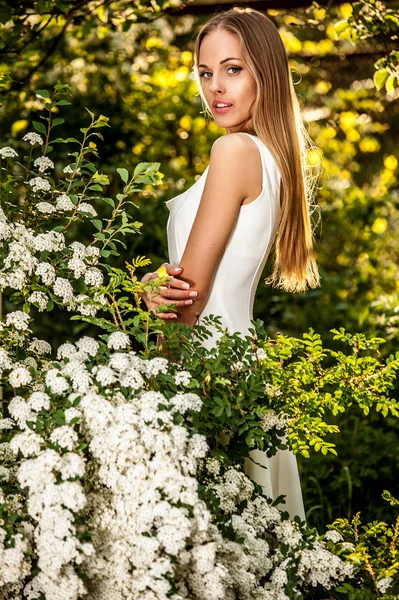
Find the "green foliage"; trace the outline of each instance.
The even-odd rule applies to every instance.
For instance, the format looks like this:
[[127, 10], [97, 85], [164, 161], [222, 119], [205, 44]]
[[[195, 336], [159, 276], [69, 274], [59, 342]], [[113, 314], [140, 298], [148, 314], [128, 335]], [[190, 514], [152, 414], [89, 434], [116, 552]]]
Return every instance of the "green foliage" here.
[[[299, 338], [312, 326], [318, 331], [326, 345], [338, 351], [341, 343], [331, 329], [362, 332], [368, 337], [383, 337], [387, 342], [378, 349], [387, 358], [398, 351], [399, 254], [397, 238], [398, 214], [398, 87], [388, 92], [386, 71], [395, 76], [396, 52], [389, 21], [397, 9], [392, 4], [363, 3], [305, 7], [267, 11], [279, 30], [288, 51], [296, 90], [304, 109], [305, 125], [319, 148], [325, 169], [317, 200], [322, 218], [316, 233], [316, 251], [322, 277], [322, 288], [305, 294], [291, 295], [259, 285], [254, 315], [265, 321], [268, 334], [280, 333]], [[109, 247], [104, 248], [103, 263], [124, 272], [135, 254], [146, 255], [156, 267], [167, 259], [165, 228], [168, 214], [163, 202], [190, 186], [207, 166], [211, 142], [225, 132], [203, 118], [201, 103], [190, 75], [195, 30], [210, 14], [199, 16], [157, 13], [156, 3], [106, 2], [94, 10], [91, 2], [80, 3], [78, 8], [67, 2], [68, 24], [59, 12], [58, 2], [47, 6], [47, 12], [26, 20], [26, 9], [39, 11], [37, 2], [24, 3], [8, 1], [2, 4], [0, 34], [3, 46], [0, 85], [4, 98], [0, 116], [4, 145], [25, 134], [32, 118], [44, 126], [36, 116], [37, 109], [45, 105], [44, 97], [36, 96], [35, 89], [50, 89], [62, 77], [63, 84], [73, 82], [73, 105], [60, 107], [68, 126], [68, 137], [81, 140], [80, 129], [88, 126], [84, 106], [90, 106], [96, 115], [107, 114], [112, 124], [102, 144], [102, 173], [111, 180], [105, 195], [115, 202], [120, 178], [114, 174], [121, 165], [132, 174], [140, 161], [161, 162], [164, 178], [155, 190], [146, 184], [133, 200], [141, 211], [137, 221], [145, 223], [144, 235], [121, 237], [128, 250], [117, 244], [121, 256], [107, 255]], [[335, 443], [338, 455], [311, 453], [311, 459], [300, 460], [301, 477], [310, 518], [321, 529], [338, 514], [350, 516], [360, 508], [369, 521], [378, 513], [382, 520], [387, 509], [378, 502], [383, 486], [398, 494], [397, 466], [393, 450], [399, 443], [398, 419], [373, 411], [367, 416], [356, 403], [343, 413], [326, 416], [327, 425], [338, 427], [341, 435], [327, 434], [324, 440]], [[50, 332], [55, 344], [85, 332], [95, 332], [97, 327], [56, 311], [43, 312], [33, 326], [39, 338]], [[90, 218], [80, 214], [66, 234], [91, 244], [93, 231], [97, 231]], [[103, 221], [110, 215], [103, 212], [107, 199], [92, 200]], [[337, 36], [335, 26], [339, 21], [349, 25]], [[71, 141], [58, 147], [71, 151], [77, 148]], [[59, 169], [68, 164], [68, 156], [59, 156]], [[4, 297], [5, 309], [12, 310], [8, 299]], [[133, 303], [129, 292], [123, 292], [128, 302]], [[359, 42], [352, 42], [358, 28]], [[398, 388], [391, 395], [398, 397]]]
[[[329, 527], [332, 533], [327, 545], [331, 551], [344, 558], [354, 566], [354, 574], [352, 580], [339, 586], [336, 590], [339, 598], [351, 600], [367, 600], [373, 598], [389, 600], [394, 600], [397, 596], [399, 589], [399, 515], [392, 525], [382, 522], [374, 521], [366, 525], [362, 525], [359, 512], [351, 520], [345, 519], [336, 519]], [[388, 491], [384, 491], [383, 496], [390, 504], [397, 507], [399, 503]], [[329, 534], [325, 536], [326, 540]]]

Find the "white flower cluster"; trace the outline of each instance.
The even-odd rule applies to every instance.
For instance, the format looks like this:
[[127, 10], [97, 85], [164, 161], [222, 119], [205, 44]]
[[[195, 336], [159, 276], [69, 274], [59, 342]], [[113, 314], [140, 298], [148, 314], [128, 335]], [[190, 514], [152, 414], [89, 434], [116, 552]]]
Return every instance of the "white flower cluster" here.
[[43, 145], [43, 138], [38, 134], [34, 132], [29, 132], [21, 139], [24, 141], [29, 142], [32, 146], [36, 144]]
[[[231, 525], [236, 534], [243, 539], [242, 543], [224, 540], [218, 533], [216, 559], [225, 569], [224, 592], [216, 598], [239, 598], [243, 600], [251, 600], [255, 598], [265, 600], [288, 600], [302, 596], [301, 591], [321, 585], [327, 590], [353, 573], [353, 567], [344, 563], [341, 559], [327, 551], [323, 544], [316, 540], [311, 546], [305, 547], [303, 536], [296, 521], [282, 520], [280, 511], [270, 505], [264, 496], [256, 496], [252, 500], [253, 484], [244, 473], [230, 467], [214, 488], [223, 511], [231, 516]], [[299, 587], [288, 597], [285, 591], [288, 580], [288, 571], [295, 569]], [[239, 515], [238, 508], [243, 501], [247, 502], [245, 508]], [[288, 548], [288, 552], [281, 553], [280, 544]], [[199, 588], [197, 596], [201, 597]]]
[[29, 329], [28, 325], [31, 318], [27, 313], [20, 311], [13, 311], [15, 312], [8, 313], [6, 317], [6, 325], [8, 326], [12, 325], [18, 330], [22, 331], [26, 331]]
[[[83, 279], [86, 285], [92, 289], [101, 287], [104, 280], [102, 272], [96, 266], [100, 257], [100, 251], [97, 247], [85, 245], [79, 242], [73, 242], [68, 248], [65, 244], [65, 237], [61, 232], [49, 231], [37, 234], [32, 230], [19, 223], [8, 222], [4, 213], [0, 207], [0, 248], [5, 257], [3, 266], [0, 270], [0, 292], [7, 287], [20, 291], [31, 285], [34, 276], [46, 287], [51, 286], [54, 294], [67, 308], [92, 317], [107, 303], [104, 295], [98, 290], [91, 294], [75, 294], [72, 284], [73, 279]], [[69, 202], [73, 205], [67, 195], [60, 195], [57, 201], [57, 208], [48, 202], [40, 202], [35, 206], [39, 211], [51, 214], [62, 206], [64, 210], [70, 209]], [[46, 291], [35, 289], [27, 297], [28, 302], [35, 305], [41, 311], [46, 310], [50, 298]], [[65, 262], [65, 255], [69, 252], [70, 258]], [[41, 253], [47, 253], [44, 261]]]
[[387, 577], [379, 580], [376, 585], [379, 592], [383, 594], [388, 590], [393, 580], [393, 577]]
[[55, 206], [48, 202], [40, 202], [36, 204], [35, 208], [40, 212], [44, 214], [51, 214], [57, 211]]
[[39, 172], [44, 172], [48, 169], [50, 168], [54, 169], [54, 164], [52, 160], [45, 156], [41, 156], [36, 159], [33, 164], [36, 167], [38, 167]]
[[79, 174], [80, 172], [80, 168], [76, 169], [76, 167], [75, 165], [66, 165], [68, 166], [64, 167], [63, 172], [67, 174], [73, 174], [75, 171], [76, 170], [76, 173]]
[[38, 192], [42, 191], [45, 193], [50, 191], [51, 190], [51, 186], [48, 180], [44, 179], [40, 177], [36, 177], [29, 180], [29, 184], [32, 188], [33, 192]]
[[[9, 446], [15, 456], [22, 456], [17, 474], [19, 484], [28, 491], [28, 513], [34, 523], [34, 541], [39, 571], [23, 589], [24, 597], [34, 599], [42, 594], [46, 600], [67, 599], [76, 600], [87, 591], [75, 567], [89, 577], [92, 597], [107, 600], [112, 597], [142, 599], [157, 593], [157, 598], [178, 600], [179, 595], [173, 593], [170, 578], [178, 578], [177, 569], [196, 572], [205, 559], [200, 551], [212, 516], [198, 496], [197, 467], [209, 449], [205, 438], [176, 423], [175, 415], [202, 408], [198, 396], [181, 392], [169, 399], [158, 392], [144, 391], [144, 381], [168, 370], [168, 361], [162, 358], [143, 360], [133, 352], [113, 352], [107, 361], [97, 359], [100, 345], [94, 338], [83, 337], [75, 344], [64, 344], [57, 350], [61, 363], [54, 363], [45, 375], [46, 391], [31, 393], [26, 400], [17, 396], [9, 403], [9, 413], [22, 431], [13, 437]], [[51, 410], [51, 396], [68, 398], [71, 403], [80, 397], [80, 403], [65, 410], [65, 425], [58, 426], [49, 434], [42, 435], [27, 428], [27, 421], [35, 421], [38, 412]], [[77, 426], [85, 436], [95, 468], [87, 495], [78, 479], [85, 476], [85, 462], [76, 451], [78, 440]], [[80, 542], [73, 516], [85, 512], [87, 527], [94, 533], [91, 544]], [[109, 345], [122, 350], [129, 345], [129, 337], [119, 331], [109, 337]], [[21, 571], [22, 558], [14, 561], [16, 572], [5, 568], [9, 581], [22, 581], [27, 573]], [[7, 354], [2, 354], [2, 361], [8, 362]], [[49, 441], [55, 445], [51, 448], [46, 447]], [[100, 395], [99, 385], [106, 389]]]
[[13, 158], [18, 157], [18, 153], [12, 148], [7, 146], [6, 147], [0, 148], [0, 157], [4, 159], [5, 158]]
[[61, 194], [57, 197], [56, 204], [56, 208], [58, 211], [62, 211], [66, 212], [71, 211], [74, 209], [74, 205], [69, 196], [65, 194]]
[[277, 414], [273, 409], [269, 409], [262, 417], [260, 421], [260, 426], [264, 431], [268, 431], [274, 428], [281, 430], [286, 430], [288, 423], [288, 417], [283, 414]]
[[[205, 437], [184, 424], [188, 412], [201, 410], [202, 401], [196, 394], [180, 391], [171, 397], [150, 389], [152, 380], [160, 374], [169, 374], [184, 387], [189, 380], [185, 372], [175, 373], [176, 367], [163, 358], [143, 359], [129, 349], [129, 337], [122, 332], [114, 332], [108, 337], [109, 358], [97, 340], [84, 336], [76, 344], [66, 343], [59, 347], [57, 354], [59, 362], [51, 364], [45, 375], [45, 388], [31, 393], [25, 399], [16, 395], [9, 404], [10, 417], [20, 429], [8, 445], [19, 465], [16, 474], [17, 481], [27, 494], [27, 510], [34, 527], [26, 541], [34, 545], [38, 571], [33, 577], [23, 561], [27, 546], [21, 546], [12, 564], [5, 562], [3, 579], [18, 586], [25, 580], [20, 596], [28, 599], [75, 600], [88, 593], [80, 574], [88, 579], [90, 590], [88, 598], [130, 600], [287, 600], [288, 573], [296, 572], [298, 584], [289, 600], [299, 597], [302, 592], [320, 585], [328, 589], [352, 573], [353, 567], [327, 551], [324, 542], [304, 540], [298, 523], [281, 519], [281, 512], [270, 505], [266, 498], [254, 494], [254, 484], [243, 472], [231, 467], [223, 473], [219, 460], [207, 457], [209, 448]], [[210, 477], [207, 484], [218, 499], [224, 524], [242, 541], [227, 538], [201, 496], [198, 475], [204, 464]], [[27, 421], [35, 422], [37, 414], [64, 405], [65, 422], [42, 434], [28, 427]], [[82, 527], [92, 535], [90, 544], [82, 541]], [[9, 364], [9, 356], [3, 351], [0, 361]], [[80, 455], [86, 444], [86, 457]], [[282, 543], [289, 551], [282, 552]]]

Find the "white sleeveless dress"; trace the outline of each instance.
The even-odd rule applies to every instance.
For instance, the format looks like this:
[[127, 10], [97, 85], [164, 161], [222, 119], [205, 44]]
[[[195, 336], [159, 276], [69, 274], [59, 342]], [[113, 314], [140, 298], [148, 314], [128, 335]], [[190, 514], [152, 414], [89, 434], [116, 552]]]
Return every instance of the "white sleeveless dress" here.
[[[250, 137], [259, 148], [262, 162], [262, 189], [260, 195], [251, 203], [241, 206], [237, 220], [217, 269], [208, 299], [199, 317], [199, 323], [203, 317], [211, 314], [220, 316], [222, 324], [230, 333], [239, 332], [246, 336], [251, 323], [255, 293], [279, 223], [280, 213], [280, 193], [281, 175], [274, 159], [267, 147], [257, 136], [241, 132]], [[253, 480], [262, 485], [265, 495], [274, 499], [281, 495], [286, 495], [285, 504], [278, 506], [283, 510], [287, 510], [292, 518], [297, 514], [304, 520], [305, 516], [297, 464], [295, 455], [289, 450], [279, 451], [272, 458], [268, 458], [265, 452], [255, 450], [250, 453], [253, 460], [246, 460], [245, 471]], [[200, 202], [207, 176], [209, 165], [200, 177], [189, 189], [166, 202], [170, 212], [167, 228], [169, 263], [174, 266], [178, 266], [183, 254]], [[213, 346], [219, 334], [216, 330], [212, 337], [202, 344], [209, 348]]]

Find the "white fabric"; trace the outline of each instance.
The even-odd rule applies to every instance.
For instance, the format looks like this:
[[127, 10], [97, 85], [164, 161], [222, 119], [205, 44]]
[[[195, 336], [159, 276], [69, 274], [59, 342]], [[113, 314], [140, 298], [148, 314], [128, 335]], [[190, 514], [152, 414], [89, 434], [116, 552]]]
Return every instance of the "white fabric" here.
[[[232, 332], [247, 334], [253, 317], [253, 305], [256, 290], [271, 247], [281, 214], [280, 203], [280, 192], [281, 176], [275, 160], [264, 143], [256, 136], [241, 132], [253, 139], [260, 151], [262, 163], [262, 189], [260, 195], [251, 203], [241, 206], [237, 220], [215, 274], [209, 297], [199, 317], [199, 323], [204, 316], [213, 314], [222, 317], [222, 325]], [[265, 453], [255, 449], [251, 454], [252, 459], [268, 468], [263, 468], [246, 459], [245, 472], [255, 481], [263, 486], [264, 494], [274, 499], [282, 494], [286, 495], [286, 504], [279, 506], [283, 510], [288, 510], [291, 517], [298, 515], [304, 520], [304, 510], [296, 457], [290, 450], [278, 451], [274, 457], [268, 458]], [[169, 263], [174, 266], [178, 266], [184, 251], [201, 199], [209, 166], [201, 176], [188, 190], [166, 202], [170, 212], [167, 228]], [[214, 344], [219, 332], [214, 331], [213, 336], [204, 342], [204, 346], [211, 348]]]

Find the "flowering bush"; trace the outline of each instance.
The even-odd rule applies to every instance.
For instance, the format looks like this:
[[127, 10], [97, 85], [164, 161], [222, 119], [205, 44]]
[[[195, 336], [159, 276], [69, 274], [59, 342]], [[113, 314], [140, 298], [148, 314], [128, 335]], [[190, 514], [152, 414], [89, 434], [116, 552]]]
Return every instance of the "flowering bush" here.
[[[126, 272], [104, 263], [124, 245], [123, 236], [137, 232], [141, 225], [130, 217], [130, 194], [160, 181], [159, 163], [139, 163], [131, 177], [126, 169], [117, 169], [125, 188], [114, 199], [98, 195], [109, 182], [88, 158], [98, 155], [91, 136], [102, 137], [97, 129], [107, 126], [107, 117], [90, 115], [92, 123], [82, 130], [83, 140], [52, 138], [52, 129], [64, 121], [54, 115], [65, 102], [68, 86], [57, 85], [52, 96], [45, 90], [38, 92], [49, 115], [21, 139], [31, 151], [23, 166], [14, 147], [1, 148], [2, 168], [0, 222], [0, 287], [15, 307], [0, 323], [0, 376], [6, 388], [0, 449], [0, 598], [32, 600], [119, 599], [275, 600], [336, 597], [356, 589], [364, 566], [342, 551], [328, 532], [325, 540], [298, 518], [290, 521], [280, 498], [273, 502], [244, 474], [243, 463], [253, 448], [265, 450], [270, 456], [287, 445], [306, 456], [311, 451], [334, 452], [334, 444], [324, 439], [338, 429], [324, 421], [326, 413], [336, 414], [356, 402], [366, 415], [371, 408], [398, 416], [398, 402], [389, 397], [399, 366], [399, 355], [383, 363], [378, 353], [379, 340], [335, 330], [335, 337], [351, 347], [350, 354], [323, 349], [320, 337], [311, 330], [300, 340], [279, 335], [274, 341], [266, 336], [260, 321], [246, 339], [223, 332], [217, 317], [195, 328], [166, 324], [140, 307], [140, 291], [165, 282], [167, 275], [141, 285], [135, 271], [149, 262], [141, 256], [126, 265]], [[107, 333], [61, 345], [54, 360], [49, 342], [35, 338], [31, 330], [33, 309], [50, 312], [56, 304], [77, 319], [88, 321]], [[48, 157], [56, 143], [80, 145], [58, 179], [49, 174], [59, 169], [59, 162]], [[376, 576], [373, 589], [383, 596], [397, 574], [383, 562], [373, 566]], [[87, 218], [96, 230], [89, 245], [71, 239], [72, 224]], [[222, 331], [216, 347], [208, 351], [199, 342], [209, 334], [207, 326], [211, 323]], [[165, 338], [168, 360], [154, 341], [160, 332]], [[109, 213], [105, 218], [96, 213], [105, 203]], [[141, 342], [141, 351], [133, 351], [131, 341]], [[390, 540], [396, 553], [397, 535]], [[34, 158], [38, 145], [43, 152]]]
[[[9, 377], [21, 368], [27, 375], [14, 381], [17, 393], [8, 404], [9, 417], [0, 421], [5, 440], [1, 447], [5, 465], [3, 469], [2, 516], [8, 527], [2, 530], [2, 565], [3, 598], [17, 598], [76, 599], [88, 593], [92, 598], [197, 598], [202, 600], [232, 598], [282, 598], [288, 586], [299, 598], [299, 590], [318, 585], [329, 588], [350, 573], [352, 568], [330, 554], [314, 533], [305, 531], [298, 522], [288, 520], [261, 495], [255, 493], [255, 486], [244, 473], [215, 458], [208, 458], [209, 445], [205, 436], [197, 432], [192, 417], [201, 410], [202, 402], [198, 395], [185, 391], [184, 377], [174, 364], [163, 358], [144, 359], [128, 348], [129, 340], [122, 332], [115, 332], [108, 337], [108, 346], [92, 338], [82, 338], [75, 344], [66, 343], [58, 349], [58, 361], [38, 360], [36, 366], [14, 368]], [[153, 391], [153, 382], [161, 374], [174, 381], [176, 393]]]

